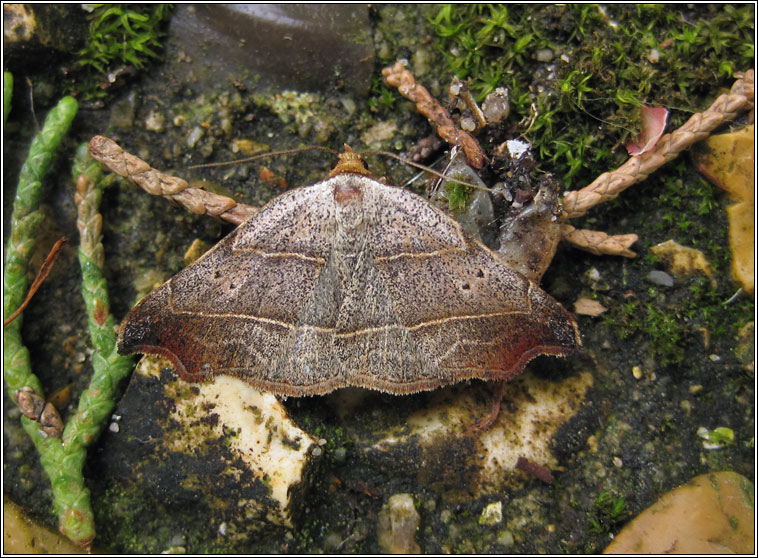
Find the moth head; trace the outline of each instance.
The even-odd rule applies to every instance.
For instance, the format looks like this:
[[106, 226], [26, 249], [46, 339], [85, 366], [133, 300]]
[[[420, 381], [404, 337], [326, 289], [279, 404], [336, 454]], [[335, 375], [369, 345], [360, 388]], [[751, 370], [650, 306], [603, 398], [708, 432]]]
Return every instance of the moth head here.
[[372, 175], [361, 155], [354, 152], [352, 150], [346, 143], [344, 146], [344, 151], [338, 155], [338, 160], [336, 164], [329, 174], [330, 178], [343, 173], [355, 173], [368, 176], [372, 176]]

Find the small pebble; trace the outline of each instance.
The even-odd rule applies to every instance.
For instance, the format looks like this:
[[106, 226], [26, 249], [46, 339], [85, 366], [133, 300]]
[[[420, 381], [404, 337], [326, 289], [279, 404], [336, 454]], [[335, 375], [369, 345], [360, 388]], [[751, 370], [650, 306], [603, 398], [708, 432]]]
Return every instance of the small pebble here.
[[420, 517], [415, 508], [412, 495], [405, 493], [392, 495], [379, 513], [377, 532], [378, 543], [383, 552], [395, 554], [417, 554], [421, 552], [419, 545], [415, 542], [415, 535], [420, 522]]
[[635, 366], [632, 368], [632, 372], [634, 379], [638, 380], [642, 379], [643, 375], [643, 372], [640, 366]]
[[348, 97], [343, 97], [341, 100], [342, 105], [346, 112], [351, 116], [356, 112], [357, 106], [355, 102], [352, 98]]
[[347, 452], [346, 448], [342, 447], [338, 447], [334, 452], [334, 458], [335, 462], [340, 463], [346, 462], [345, 461], [347, 456]]
[[133, 125], [135, 116], [137, 100], [136, 93], [132, 92], [125, 97], [113, 103], [110, 115], [110, 124], [121, 129], [131, 129]]
[[480, 525], [495, 525], [501, 523], [503, 519], [502, 508], [502, 502], [498, 501], [488, 505], [483, 509], [478, 521]]
[[663, 271], [658, 270], [650, 271], [646, 277], [646, 279], [655, 284], [666, 287], [674, 287], [674, 280], [672, 276], [667, 273]]
[[425, 48], [418, 48], [413, 55], [413, 62], [414, 74], [418, 77], [426, 74], [431, 70], [430, 64], [433, 58], [431, 52]]
[[145, 121], [145, 126], [146, 130], [156, 132], [162, 132], [164, 129], [165, 118], [163, 114], [159, 113], [160, 112], [151, 111], [148, 115]]
[[516, 139], [506, 141], [506, 144], [508, 151], [512, 157], [512, 158], [517, 159], [521, 157], [525, 153], [529, 151], [530, 145], [529, 143]]
[[548, 48], [544, 48], [537, 51], [536, 56], [537, 61], [542, 62], [550, 62], [553, 58], [554, 54], [552, 50]]
[[486, 98], [482, 106], [482, 111], [486, 121], [490, 124], [499, 123], [507, 118], [510, 110], [508, 89], [503, 88], [497, 88], [494, 92], [490, 93]]
[[508, 547], [514, 544], [514, 538], [513, 533], [509, 530], [503, 530], [498, 534], [497, 541], [502, 546]]
[[460, 124], [461, 129], [465, 131], [472, 132], [476, 129], [476, 120], [472, 117], [465, 117], [461, 119]]
[[200, 127], [201, 126], [197, 126], [192, 129], [187, 138], [186, 143], [187, 147], [194, 148], [205, 132], [204, 128]]

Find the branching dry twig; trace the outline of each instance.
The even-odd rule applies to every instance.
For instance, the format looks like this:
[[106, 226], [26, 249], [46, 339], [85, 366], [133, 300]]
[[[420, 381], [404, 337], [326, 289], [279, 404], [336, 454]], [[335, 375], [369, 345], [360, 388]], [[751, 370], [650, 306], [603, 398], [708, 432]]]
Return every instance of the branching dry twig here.
[[732, 119], [741, 111], [754, 107], [754, 71], [750, 70], [733, 85], [729, 94], [721, 95], [704, 113], [696, 113], [681, 127], [672, 133], [662, 136], [654, 149], [641, 155], [632, 157], [615, 171], [601, 174], [597, 179], [583, 189], [565, 193], [563, 198], [564, 216], [570, 218], [582, 216], [591, 207], [615, 198], [624, 190], [633, 184], [643, 180], [651, 173], [664, 164], [676, 158], [679, 153], [693, 144], [706, 138], [716, 127]]
[[382, 73], [388, 85], [396, 87], [401, 94], [416, 104], [417, 109], [435, 125], [440, 136], [451, 145], [460, 147], [464, 150], [469, 164], [476, 169], [481, 169], [484, 163], [485, 155], [475, 138], [457, 127], [445, 108], [421, 85], [417, 83], [411, 72], [406, 69], [402, 62], [398, 61], [391, 67], [383, 68]]
[[153, 195], [160, 195], [180, 204], [191, 212], [197, 214], [207, 214], [237, 225], [242, 223], [258, 211], [256, 207], [239, 203], [231, 198], [190, 186], [186, 180], [167, 175], [151, 167], [148, 163], [125, 151], [112, 140], [103, 136], [94, 136], [89, 145], [89, 154], [114, 173], [127, 179]]

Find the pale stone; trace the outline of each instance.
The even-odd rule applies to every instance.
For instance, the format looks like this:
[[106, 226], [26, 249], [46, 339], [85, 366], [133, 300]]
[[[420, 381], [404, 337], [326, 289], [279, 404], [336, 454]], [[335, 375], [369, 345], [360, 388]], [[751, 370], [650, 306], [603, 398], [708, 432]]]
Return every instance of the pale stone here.
[[482, 511], [478, 521], [480, 525], [495, 525], [501, 523], [503, 519], [502, 502], [498, 501], [487, 505]]
[[160, 132], [164, 131], [165, 117], [162, 113], [151, 111], [148, 115], [145, 121], [145, 126], [146, 130], [156, 132]]
[[385, 553], [394, 554], [418, 554], [422, 551], [414, 538], [420, 522], [419, 515], [415, 508], [412, 495], [405, 493], [392, 495], [379, 513], [378, 538], [379, 545]]
[[[123, 450], [115, 455], [120, 459], [134, 459], [126, 468], [137, 473], [136, 482], [144, 483], [143, 490], [151, 493], [157, 489], [150, 484], [152, 476], [138, 475], [139, 470], [153, 469], [157, 478], [164, 474], [181, 475], [180, 491], [175, 498], [207, 500], [211, 509], [219, 508], [220, 517], [209, 517], [208, 522], [228, 521], [223, 511], [233, 509], [241, 525], [248, 529], [267, 523], [292, 527], [292, 519], [302, 505], [308, 485], [306, 472], [314, 458], [313, 452], [318, 443], [289, 419], [283, 406], [273, 394], [258, 391], [242, 380], [227, 376], [218, 376], [213, 381], [193, 384], [185, 382], [166, 372], [172, 365], [162, 357], [149, 356], [139, 362], [129, 387], [117, 410], [121, 417], [118, 442], [108, 440], [109, 444], [121, 443]], [[152, 430], [147, 442], [151, 451], [141, 454], [135, 437], [147, 436], [136, 425], [150, 421]], [[140, 401], [148, 400], [147, 389], [159, 392], [161, 405], [144, 404], [140, 409]], [[199, 472], [214, 469], [217, 473], [210, 477]], [[159, 473], [157, 469], [164, 469], [170, 473]]]
[[695, 149], [694, 158], [699, 170], [712, 182], [726, 191], [735, 203], [726, 208], [729, 221], [729, 237], [732, 256], [732, 275], [747, 293], [752, 295], [754, 290], [755, 216], [755, 153], [754, 125], [750, 124], [736, 131], [712, 136]]
[[361, 141], [366, 145], [376, 144], [391, 139], [397, 130], [397, 123], [391, 120], [389, 121], [383, 121], [378, 123], [367, 130], [361, 135]]
[[[496, 420], [487, 431], [476, 434], [476, 450], [472, 448], [472, 426], [487, 413], [486, 401], [491, 401], [490, 389], [481, 383], [438, 390], [430, 394], [426, 405], [392, 427], [368, 434], [364, 431], [356, 432], [356, 449], [371, 459], [386, 460], [396, 466], [418, 471], [419, 481], [460, 488], [466, 487], [478, 495], [496, 493], [506, 487], [517, 488], [534, 479], [515, 467], [520, 456], [553, 469], [559, 464], [551, 449], [552, 439], [562, 425], [575, 415], [593, 381], [592, 372], [584, 371], [558, 382], [538, 378], [527, 371], [505, 385], [503, 400], [508, 406], [502, 408]], [[355, 406], [342, 404], [343, 399], [334, 397], [340, 415], [347, 416], [354, 411]]]

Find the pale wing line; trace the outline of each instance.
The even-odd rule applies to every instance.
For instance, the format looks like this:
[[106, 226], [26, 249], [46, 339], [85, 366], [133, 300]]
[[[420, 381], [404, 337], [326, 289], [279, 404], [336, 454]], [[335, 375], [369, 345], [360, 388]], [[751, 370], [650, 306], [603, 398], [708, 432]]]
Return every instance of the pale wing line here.
[[232, 250], [235, 252], [258, 255], [264, 258], [288, 258], [292, 257], [316, 263], [324, 264], [326, 260], [321, 257], [308, 256], [297, 252], [268, 252], [258, 249], [244, 249], [236, 248]]
[[419, 260], [459, 253], [465, 253], [467, 250], [463, 248], [446, 248], [428, 252], [416, 252], [418, 253], [404, 252], [389, 256], [379, 257], [375, 256], [374, 260], [380, 263], [392, 261], [405, 258]]
[[[531, 310], [526, 311], [519, 311], [484, 313], [472, 315], [454, 316], [421, 322], [415, 325], [407, 326], [396, 324], [362, 329], [349, 332], [334, 333], [335, 337], [347, 338], [367, 333], [378, 332], [401, 328], [415, 331], [433, 325], [443, 324], [447, 322], [471, 320], [483, 318], [491, 318], [510, 315], [529, 314]], [[251, 320], [278, 326], [287, 329], [299, 328], [325, 332], [334, 332], [334, 328], [310, 325], [297, 325], [273, 319], [234, 313], [214, 313], [172, 310], [175, 314], [184, 315], [223, 318], [227, 317]]]
[[[404, 258], [420, 260], [452, 254], [466, 252], [464, 248], [446, 248], [429, 252], [416, 252], [418, 253], [404, 252], [391, 256], [373, 258], [377, 262], [388, 262]], [[258, 249], [244, 249], [236, 248], [232, 251], [241, 253], [254, 254], [266, 258], [287, 258], [291, 257], [322, 264], [326, 262], [325, 258], [319, 257], [307, 256], [298, 252], [268, 252]]]

